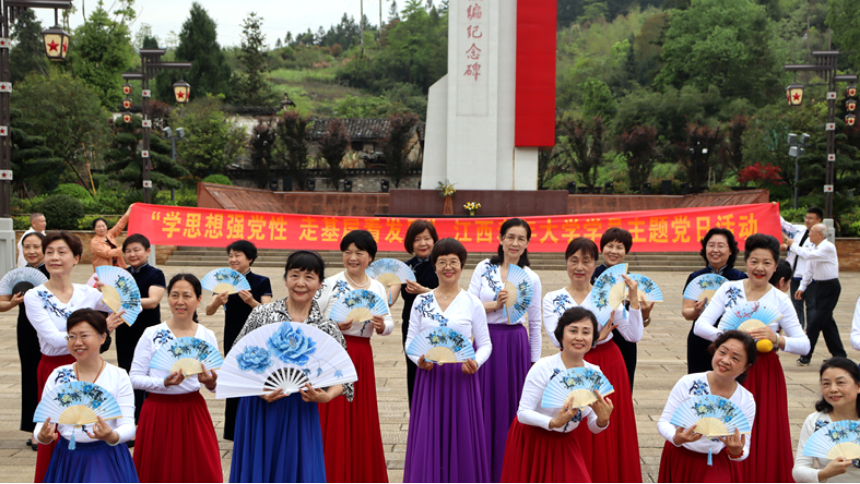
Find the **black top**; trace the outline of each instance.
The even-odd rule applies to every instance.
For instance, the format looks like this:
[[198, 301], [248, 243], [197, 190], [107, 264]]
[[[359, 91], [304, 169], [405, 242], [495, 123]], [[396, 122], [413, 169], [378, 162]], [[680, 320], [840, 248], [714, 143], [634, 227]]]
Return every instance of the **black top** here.
[[593, 286], [595, 282], [600, 276], [608, 267], [605, 263], [601, 263], [595, 270], [590, 281]]
[[741, 271], [725, 266], [719, 270], [715, 270], [709, 265], [705, 268], [690, 274], [684, 286], [684, 291], [686, 288], [693, 279], [699, 276], [707, 274], [719, 274], [731, 281], [747, 279], [748, 275]]
[[[238, 294], [231, 294], [225, 306], [225, 322], [237, 324], [241, 328], [245, 323], [253, 308], [244, 302]], [[249, 270], [244, 276], [247, 280], [251, 288], [251, 292], [255, 300], [262, 304], [262, 296], [272, 296], [271, 280], [267, 277], [255, 274]]]
[[[432, 265], [429, 257], [422, 259], [416, 256], [406, 262], [409, 267], [412, 268], [416, 276], [416, 282], [421, 285], [429, 289], [433, 289], [437, 288], [439, 284], [435, 269]], [[409, 321], [413, 303], [417, 295], [406, 292], [406, 285], [402, 285], [401, 290], [401, 294], [404, 304], [402, 314], [402, 321]]]
[[[151, 287], [155, 287], [166, 288], [166, 280], [163, 271], [146, 263], [138, 267], [129, 266], [127, 269], [133, 276], [139, 288], [142, 299], [150, 296], [149, 292]], [[161, 323], [161, 319], [160, 304], [154, 308], [148, 309], [143, 309], [134, 323], [143, 327], [150, 327]]]

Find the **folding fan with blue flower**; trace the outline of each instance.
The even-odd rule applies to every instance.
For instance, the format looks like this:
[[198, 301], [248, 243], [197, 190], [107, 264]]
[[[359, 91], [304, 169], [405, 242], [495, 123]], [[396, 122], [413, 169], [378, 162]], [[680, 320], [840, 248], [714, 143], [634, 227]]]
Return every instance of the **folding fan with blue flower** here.
[[371, 290], [353, 290], [336, 300], [332, 306], [329, 316], [334, 322], [343, 323], [352, 319], [352, 324], [349, 329], [342, 331], [346, 335], [364, 337], [371, 337], [373, 332], [371, 321], [373, 316], [382, 316], [389, 313], [389, 309], [384, 300]]
[[508, 293], [504, 308], [508, 320], [508, 324], [516, 324], [526, 314], [534, 296], [531, 279], [526, 271], [518, 266], [509, 263], [507, 277], [503, 289]]
[[695, 425], [694, 432], [701, 434], [709, 438], [717, 436], [724, 436], [733, 435], [736, 429], [742, 434], [751, 434], [751, 423], [738, 405], [725, 398], [714, 395], [702, 395], [692, 397], [682, 403], [673, 413], [670, 423], [676, 426], [686, 429]]
[[392, 286], [399, 286], [409, 281], [415, 281], [415, 275], [413, 270], [404, 263], [398, 260], [389, 258], [377, 260], [368, 266], [365, 273], [370, 277], [379, 281], [388, 288]]
[[425, 360], [436, 364], [464, 362], [470, 359], [475, 360], [475, 354], [472, 342], [461, 333], [451, 328], [445, 327], [427, 328], [413, 339], [406, 351], [406, 355], [417, 357], [424, 355]]
[[242, 290], [251, 290], [250, 285], [244, 275], [230, 268], [219, 268], [211, 271], [204, 276], [201, 280], [202, 288], [217, 294], [227, 293], [234, 294]]
[[712, 300], [717, 289], [724, 283], [728, 281], [728, 279], [718, 274], [706, 274], [695, 277], [686, 287], [683, 294], [683, 299], [687, 300], [700, 301], [706, 299], [709, 301]]
[[[628, 267], [627, 263], [621, 263], [613, 266], [605, 270], [595, 282], [589, 295], [590, 302], [596, 316], [600, 319], [607, 320], [612, 310], [616, 309], [623, 299], [623, 294], [625, 283], [621, 275], [627, 273]], [[621, 298], [616, 295], [620, 290]], [[617, 303], [613, 304], [614, 303], [617, 299]]]
[[[104, 388], [93, 383], [73, 381], [55, 387], [47, 392], [43, 393], [42, 398], [34, 414], [33, 422], [44, 422], [50, 417], [52, 423], [64, 425], [72, 425], [77, 429], [97, 422], [99, 417], [105, 420], [117, 419], [122, 417], [122, 412], [117, 400]], [[70, 451], [75, 449], [74, 431], [69, 444]]]
[[0, 296], [13, 295], [20, 293], [24, 293], [31, 288], [41, 285], [47, 282], [48, 278], [40, 271], [31, 267], [15, 268], [8, 272], [0, 281]]
[[763, 305], [758, 302], [747, 302], [738, 306], [733, 310], [727, 310], [722, 317], [717, 328], [723, 331], [738, 330], [747, 332], [764, 327], [781, 319], [783, 315], [773, 308]]
[[98, 266], [95, 271], [100, 283], [104, 284], [101, 289], [104, 302], [114, 313], [124, 312], [121, 317], [129, 326], [133, 325], [143, 309], [141, 303], [141, 295], [140, 290], [133, 276], [127, 271], [121, 268], [113, 266]]
[[223, 363], [223, 359], [217, 348], [204, 340], [193, 337], [182, 337], [162, 345], [152, 358], [150, 364], [150, 368], [162, 370], [171, 373], [178, 371], [187, 376], [203, 373], [203, 366], [208, 370], [219, 369]]
[[595, 369], [580, 367], [582, 368], [571, 368], [554, 376], [550, 381], [543, 393], [541, 404], [542, 408], [563, 408], [567, 400], [573, 396], [572, 408], [583, 408], [597, 401], [596, 391], [600, 393], [603, 397], [614, 392], [614, 388], [602, 372]]
[[832, 460], [839, 457], [851, 460], [860, 459], [860, 421], [849, 420], [833, 422], [822, 427], [813, 433], [804, 445], [803, 456]]

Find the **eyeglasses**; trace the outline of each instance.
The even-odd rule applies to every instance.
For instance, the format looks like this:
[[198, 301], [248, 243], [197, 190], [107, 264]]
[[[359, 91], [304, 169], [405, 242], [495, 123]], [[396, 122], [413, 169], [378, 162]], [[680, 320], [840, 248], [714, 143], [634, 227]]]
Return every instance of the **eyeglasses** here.
[[68, 335], [64, 338], [68, 341], [73, 343], [79, 339], [81, 340], [79, 341], [85, 342], [89, 340], [93, 337], [93, 335], [86, 333], [88, 334], [83, 334], [79, 336], [75, 335]]
[[460, 261], [455, 259], [449, 262], [441, 261], [437, 261], [436, 266], [437, 268], [442, 269], [449, 266], [455, 269], [460, 267]]

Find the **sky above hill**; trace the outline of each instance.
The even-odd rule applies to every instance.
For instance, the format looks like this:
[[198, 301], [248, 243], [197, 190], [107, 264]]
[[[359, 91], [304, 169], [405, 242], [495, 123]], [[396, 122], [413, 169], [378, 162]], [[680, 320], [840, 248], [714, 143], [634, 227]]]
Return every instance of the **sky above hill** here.
[[[272, 47], [278, 38], [283, 40], [288, 30], [294, 34], [305, 31], [309, 28], [315, 33], [321, 25], [327, 30], [330, 25], [338, 23], [344, 12], [358, 20], [362, 1], [364, 2], [364, 12], [373, 26], [379, 23], [380, 0], [257, 0], [249, 1], [225, 0], [199, 0], [218, 25], [218, 40], [221, 46], [239, 45], [241, 41], [242, 21], [251, 10], [264, 18], [263, 30], [267, 37], [267, 41]], [[143, 23], [151, 26], [153, 34], [163, 42], [173, 30], [177, 35], [181, 30], [183, 23], [188, 17], [193, 0], [137, 0], [134, 6], [139, 15], [131, 29], [134, 35]], [[91, 13], [96, 4], [96, 0], [73, 0], [78, 10], [71, 19], [70, 24], [73, 29], [83, 22], [82, 6], [86, 6], [87, 14]], [[53, 12], [48, 10], [36, 10], [38, 16], [45, 27], [53, 25]], [[391, 0], [382, 0], [383, 22], [387, 19]], [[113, 0], [105, 0], [105, 5], [109, 7]], [[403, 7], [405, 0], [398, 2], [399, 9]]]

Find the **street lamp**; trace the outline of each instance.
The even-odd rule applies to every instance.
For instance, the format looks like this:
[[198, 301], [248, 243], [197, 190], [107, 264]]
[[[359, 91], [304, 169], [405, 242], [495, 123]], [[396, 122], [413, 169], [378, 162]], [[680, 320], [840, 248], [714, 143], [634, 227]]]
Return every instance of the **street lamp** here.
[[173, 85], [174, 92], [177, 103], [182, 104], [186, 104], [189, 100], [190, 90], [191, 86], [186, 82], [182, 79], [181, 79]]
[[695, 147], [688, 148], [688, 151], [692, 159], [694, 171], [694, 178], [692, 186], [694, 194], [699, 193], [700, 189], [699, 184], [699, 167], [701, 163], [701, 157], [708, 155], [708, 148], [701, 147], [701, 142], [697, 142]]
[[[170, 127], [166, 127], [162, 130], [165, 135], [166, 139], [170, 140], [171, 144], [171, 155], [174, 162], [176, 162], [176, 158], [177, 154], [176, 149], [176, 141], [184, 139], [185, 135], [185, 132], [183, 128], [178, 128], [174, 134], [173, 131]], [[175, 202], [175, 189], [171, 188], [171, 200]]]
[[856, 122], [856, 116], [853, 114], [848, 114], [845, 118], [846, 125], [849, 126], [854, 126]]
[[805, 147], [811, 145], [811, 138], [809, 134], [804, 133], [799, 137], [795, 134], [788, 134], [789, 156], [793, 157], [795, 161], [795, 176], [794, 193], [793, 208], [797, 209], [798, 204], [799, 182], [799, 158], [805, 154]]
[[130, 97], [133, 91], [133, 87], [130, 83], [126, 82], [122, 87], [123, 89], [123, 93], [126, 97]]
[[804, 88], [803, 84], [790, 84], [786, 89], [786, 93], [789, 106], [799, 106], [802, 104]]

